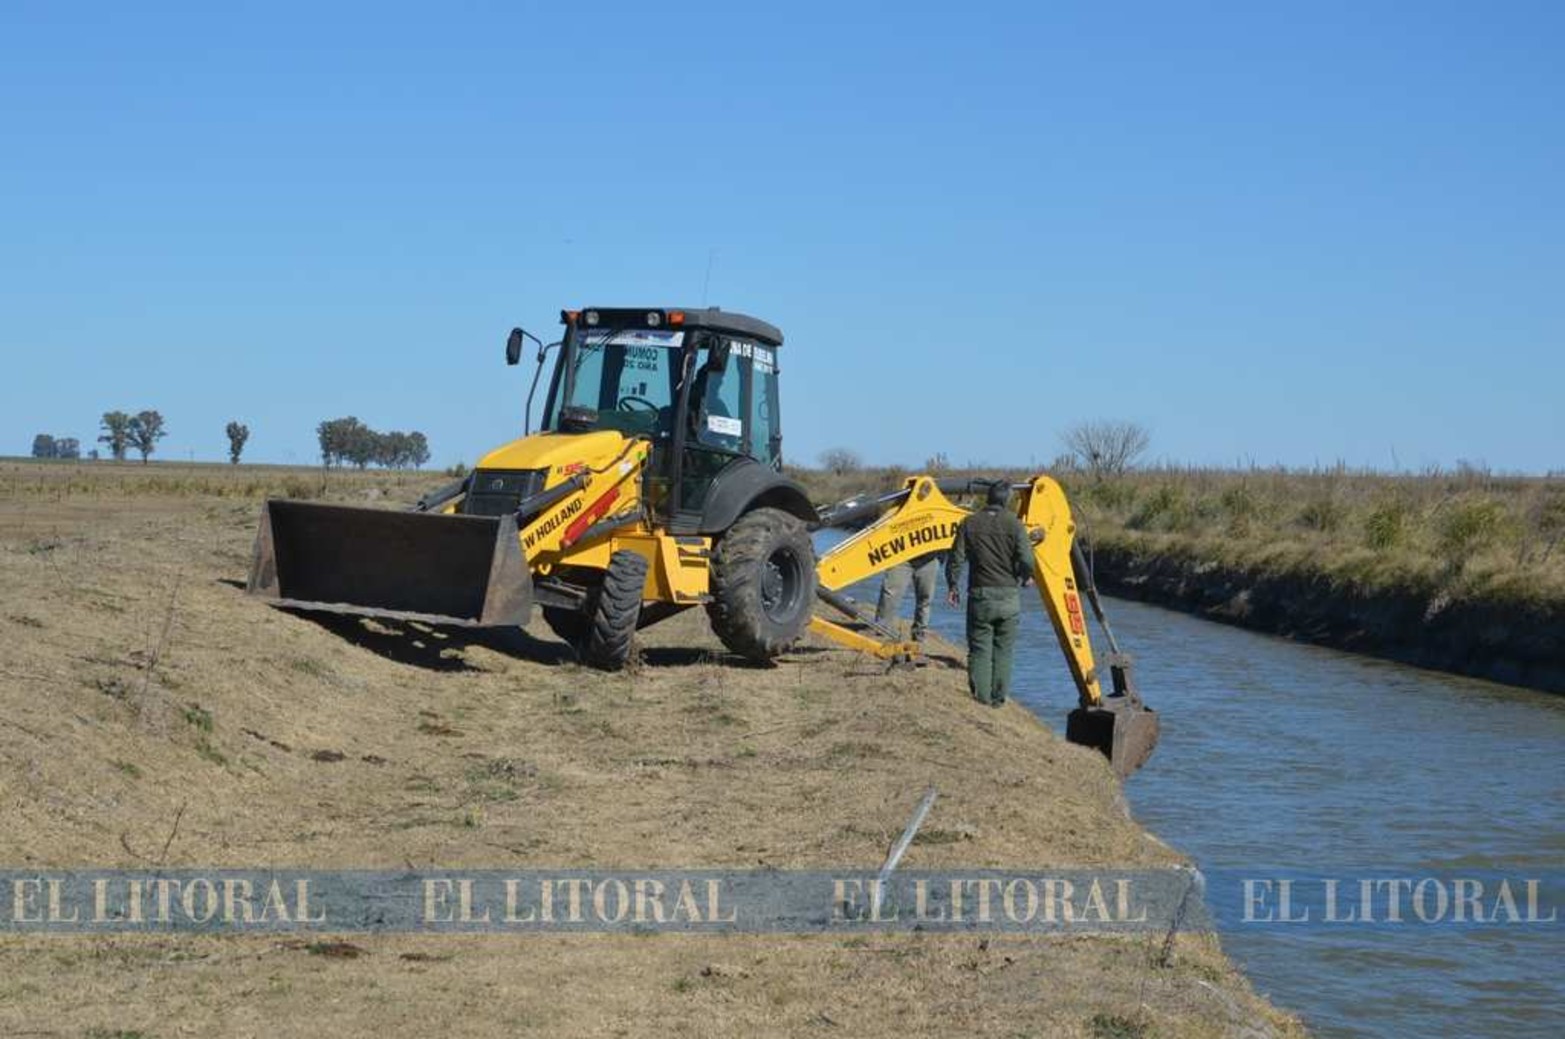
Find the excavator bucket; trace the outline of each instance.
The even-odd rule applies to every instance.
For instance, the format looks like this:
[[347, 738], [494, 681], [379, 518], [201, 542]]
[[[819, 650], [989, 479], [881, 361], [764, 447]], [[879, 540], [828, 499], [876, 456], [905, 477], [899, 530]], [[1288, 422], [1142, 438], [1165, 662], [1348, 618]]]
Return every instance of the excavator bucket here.
[[489, 517], [420, 512], [402, 512], [286, 500], [268, 500], [263, 508], [247, 592], [279, 606], [466, 626], [523, 625], [528, 620], [532, 596], [531, 580], [512, 516]]
[[1159, 739], [1160, 723], [1157, 713], [1142, 702], [1134, 686], [1129, 658], [1115, 654], [1109, 658], [1113, 693], [1102, 698], [1097, 705], [1079, 707], [1069, 713], [1065, 738], [1070, 742], [1097, 749], [1108, 758], [1115, 772], [1122, 778], [1132, 775], [1149, 759]]

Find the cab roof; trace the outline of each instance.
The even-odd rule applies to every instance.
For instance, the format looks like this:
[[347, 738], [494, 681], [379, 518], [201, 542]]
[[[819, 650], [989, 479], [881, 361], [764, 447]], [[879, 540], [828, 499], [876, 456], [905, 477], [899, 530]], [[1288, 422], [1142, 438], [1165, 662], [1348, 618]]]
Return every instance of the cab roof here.
[[783, 335], [780, 329], [770, 323], [741, 313], [723, 310], [717, 307], [701, 308], [676, 308], [585, 307], [578, 311], [562, 311], [562, 323], [569, 323], [580, 316], [585, 326], [593, 324], [586, 315], [598, 314], [597, 324], [610, 327], [648, 327], [707, 330], [755, 339], [775, 347], [782, 345]]

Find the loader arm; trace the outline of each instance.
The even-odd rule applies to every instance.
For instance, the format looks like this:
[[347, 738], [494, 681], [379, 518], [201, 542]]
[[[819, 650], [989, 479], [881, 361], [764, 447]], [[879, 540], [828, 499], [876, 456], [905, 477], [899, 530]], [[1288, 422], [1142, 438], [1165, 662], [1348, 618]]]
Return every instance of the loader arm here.
[[248, 593], [283, 607], [465, 626], [505, 626], [526, 624], [536, 598], [534, 578], [547, 578], [564, 563], [605, 566], [613, 548], [611, 535], [643, 520], [640, 478], [650, 449], [645, 440], [614, 437], [602, 442], [612, 450], [588, 462], [549, 468], [552, 483], [499, 515], [469, 515], [462, 511], [473, 477], [428, 495], [408, 512], [305, 501], [269, 500], [263, 507], [248, 586]]

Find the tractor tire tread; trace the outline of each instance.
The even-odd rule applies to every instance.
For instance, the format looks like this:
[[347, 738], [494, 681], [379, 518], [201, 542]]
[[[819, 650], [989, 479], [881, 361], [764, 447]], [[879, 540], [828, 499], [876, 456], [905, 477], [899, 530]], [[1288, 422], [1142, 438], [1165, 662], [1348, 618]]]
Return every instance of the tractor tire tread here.
[[613, 552], [601, 585], [596, 594], [590, 618], [580, 649], [582, 661], [592, 668], [607, 671], [619, 671], [629, 662], [641, 609], [648, 564], [644, 557], [630, 549]]
[[[742, 515], [719, 540], [711, 558], [711, 600], [706, 607], [713, 631], [729, 651], [754, 662], [767, 662], [779, 655], [800, 638], [809, 622], [815, 590], [814, 550], [807, 529], [797, 517], [778, 509], [762, 506]], [[762, 568], [772, 553], [782, 546], [790, 546], [806, 560], [804, 602], [797, 618], [782, 627], [763, 614], [759, 584]]]

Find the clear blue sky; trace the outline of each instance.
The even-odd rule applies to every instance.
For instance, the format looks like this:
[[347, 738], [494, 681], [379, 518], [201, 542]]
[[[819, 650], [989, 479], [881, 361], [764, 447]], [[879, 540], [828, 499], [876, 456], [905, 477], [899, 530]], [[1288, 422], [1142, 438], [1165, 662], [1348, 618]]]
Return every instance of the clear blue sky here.
[[163, 457], [222, 459], [228, 419], [248, 422], [254, 461], [314, 461], [317, 420], [351, 413], [379, 428], [424, 429], [440, 465], [472, 458], [518, 431], [528, 371], [503, 367], [502, 339], [513, 323], [551, 334], [561, 306], [699, 304], [711, 257], [707, 302], [763, 316], [784, 328], [784, 450], [797, 461], [845, 444], [873, 462], [1049, 462], [1063, 427], [1083, 418], [1122, 417], [1149, 425], [1160, 460], [1418, 467], [1465, 458], [1515, 470], [1565, 469], [1565, 3], [1437, 2], [890, 4], [63, 4], [8, 1], [0, 11], [0, 453], [27, 453], [36, 431], [93, 439], [101, 411], [158, 407], [169, 421]]

